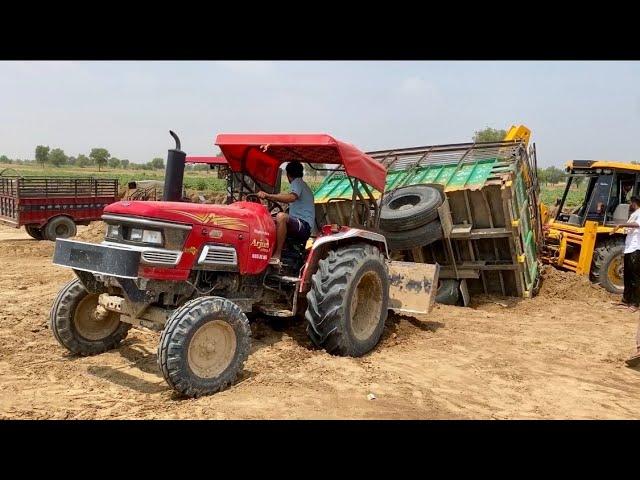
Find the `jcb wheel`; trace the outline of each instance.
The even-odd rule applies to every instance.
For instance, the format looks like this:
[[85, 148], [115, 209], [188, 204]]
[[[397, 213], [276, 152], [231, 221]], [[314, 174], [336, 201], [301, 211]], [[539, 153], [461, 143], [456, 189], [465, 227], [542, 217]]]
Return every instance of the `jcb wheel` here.
[[317, 271], [312, 277], [312, 287], [307, 295], [308, 305], [305, 317], [307, 321], [307, 333], [314, 344], [330, 353], [345, 356], [361, 356], [373, 349], [380, 339], [388, 313], [389, 285], [387, 269], [382, 254], [375, 246], [364, 244], [357, 244], [344, 247], [330, 252], [327, 258], [320, 260]]
[[158, 350], [158, 363], [164, 377], [168, 384], [180, 394], [190, 397], [197, 397], [214, 393], [224, 389], [235, 380], [248, 356], [251, 343], [251, 332], [248, 319], [238, 306], [231, 301], [220, 297], [200, 297], [186, 303], [173, 312], [162, 333]]
[[50, 314], [50, 328], [58, 342], [72, 353], [86, 356], [101, 353], [114, 348], [126, 337], [130, 328], [129, 324], [121, 322], [119, 314], [98, 308], [98, 295], [87, 292], [79, 279], [74, 279], [61, 289], [53, 304]]
[[615, 294], [622, 294], [624, 290], [623, 268], [624, 260], [624, 242], [620, 239], [605, 242], [598, 246], [594, 251], [593, 261], [591, 273], [591, 280], [599, 284], [608, 291]]

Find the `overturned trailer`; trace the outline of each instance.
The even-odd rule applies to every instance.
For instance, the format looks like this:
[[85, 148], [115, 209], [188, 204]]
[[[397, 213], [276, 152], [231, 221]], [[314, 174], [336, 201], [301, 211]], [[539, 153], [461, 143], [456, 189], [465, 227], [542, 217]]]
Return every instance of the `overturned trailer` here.
[[[457, 280], [465, 305], [470, 295], [482, 293], [528, 298], [537, 292], [540, 278], [538, 252], [542, 245], [542, 229], [539, 206], [539, 188], [536, 173], [536, 154], [535, 145], [528, 146], [528, 129], [526, 135], [514, 135], [515, 139], [496, 142], [428, 146], [368, 152], [370, 156], [384, 164], [388, 171], [384, 196], [392, 196], [399, 188], [411, 185], [432, 185], [442, 192], [443, 201], [438, 210], [442, 231], [440, 239], [424, 246], [392, 250], [393, 259], [414, 262], [437, 263], [441, 265], [440, 278]], [[366, 222], [366, 211], [372, 206], [355, 192], [350, 181], [341, 172], [334, 172], [325, 179], [315, 193], [317, 216], [334, 223], [345, 223], [348, 205], [354, 202], [362, 207], [356, 210], [356, 216]]]

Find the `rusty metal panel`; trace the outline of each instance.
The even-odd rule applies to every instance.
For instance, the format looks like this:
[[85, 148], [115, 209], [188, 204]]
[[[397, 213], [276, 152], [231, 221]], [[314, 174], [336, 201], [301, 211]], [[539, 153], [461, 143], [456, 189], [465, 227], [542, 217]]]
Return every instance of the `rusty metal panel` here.
[[439, 274], [439, 264], [433, 264], [394, 261], [388, 262], [390, 283], [389, 296], [389, 309], [409, 313], [428, 313], [431, 309], [435, 300]]

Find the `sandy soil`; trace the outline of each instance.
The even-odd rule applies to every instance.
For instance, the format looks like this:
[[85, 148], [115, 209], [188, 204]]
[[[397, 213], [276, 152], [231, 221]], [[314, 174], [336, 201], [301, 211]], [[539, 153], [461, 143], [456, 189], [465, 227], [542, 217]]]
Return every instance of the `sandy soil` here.
[[[337, 358], [312, 348], [301, 324], [270, 324], [259, 318], [253, 325], [253, 349], [239, 382], [217, 395], [193, 400], [177, 398], [164, 382], [155, 362], [158, 334], [133, 330], [120, 349], [90, 358], [71, 357], [54, 339], [47, 325], [49, 309], [57, 290], [73, 273], [51, 265], [53, 243], [34, 241], [22, 231], [0, 226], [0, 418], [56, 418], [65, 419], [122, 418], [401, 418], [637, 418], [640, 411], [640, 370], [626, 368], [623, 361], [633, 349], [637, 316], [623, 315], [611, 308], [612, 296], [571, 274], [547, 269], [540, 296], [533, 299], [477, 298], [471, 308], [437, 306], [427, 318], [390, 315], [381, 345], [364, 358]], [[100, 237], [100, 223], [78, 229], [80, 238], [93, 239]]]

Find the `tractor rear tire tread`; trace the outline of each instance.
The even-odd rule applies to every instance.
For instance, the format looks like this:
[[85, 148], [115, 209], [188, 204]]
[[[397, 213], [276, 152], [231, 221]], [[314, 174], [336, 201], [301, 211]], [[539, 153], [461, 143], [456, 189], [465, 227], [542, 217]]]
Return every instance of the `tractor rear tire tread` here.
[[[317, 270], [311, 278], [311, 288], [307, 295], [307, 309], [305, 315], [307, 323], [307, 334], [316, 347], [325, 349], [328, 353], [343, 356], [361, 356], [373, 349], [380, 339], [388, 312], [388, 277], [384, 258], [377, 247], [369, 244], [354, 244], [335, 250], [331, 250], [326, 258], [320, 260]], [[380, 323], [366, 340], [359, 340], [354, 337], [347, 325], [346, 312], [349, 308], [351, 299], [346, 298], [353, 281], [361, 278], [360, 272], [364, 273], [376, 268], [382, 281], [382, 306]]]

